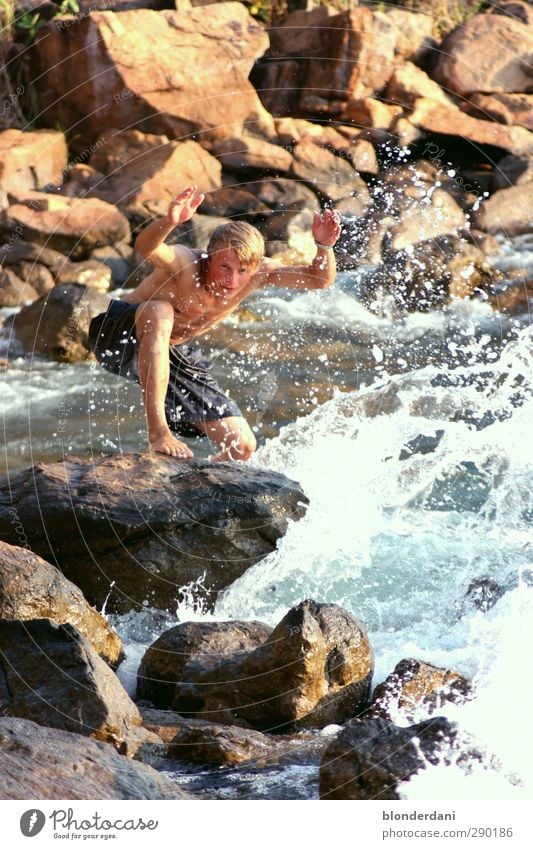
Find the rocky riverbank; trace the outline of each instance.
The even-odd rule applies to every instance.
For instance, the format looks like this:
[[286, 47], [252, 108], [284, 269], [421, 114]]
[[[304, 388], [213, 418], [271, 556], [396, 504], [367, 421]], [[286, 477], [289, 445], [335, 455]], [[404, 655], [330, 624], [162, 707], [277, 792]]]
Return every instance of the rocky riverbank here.
[[[289, 259], [310, 258], [314, 248], [308, 232], [312, 210], [325, 205], [335, 206], [343, 216], [344, 235], [336, 250], [339, 268], [375, 267], [375, 285], [393, 293], [400, 309], [431, 309], [453, 298], [488, 297], [498, 310], [527, 311], [532, 283], [524, 269], [495, 270], [486, 259], [499, 248], [493, 239], [531, 232], [532, 133], [530, 79], [525, 69], [532, 47], [529, 4], [501, 2], [472, 16], [466, 3], [464, 20], [453, 26], [420, 11], [368, 3], [339, 10], [339, 4], [288, 3], [289, 12], [266, 25], [251, 15], [247, 3], [116, 3], [80, 6], [79, 14], [58, 15], [54, 3], [38, 4], [39, 25], [28, 48], [16, 26], [8, 54], [13, 86], [20, 80], [16, 106], [8, 97], [4, 118], [10, 127], [0, 132], [0, 238], [1, 242], [0, 306], [18, 306], [47, 296], [56, 286], [76, 282], [103, 292], [136, 282], [146, 269], [130, 246], [135, 233], [150, 219], [165, 212], [168, 202], [185, 184], [196, 183], [207, 196], [193, 224], [170, 237], [200, 247], [220, 220], [243, 218], [263, 230], [269, 254]], [[34, 128], [20, 122], [20, 111], [28, 108], [30, 87], [41, 108]], [[68, 343], [60, 348], [68, 360], [79, 358]], [[496, 45], [512, 44], [511, 59]], [[27, 334], [21, 333], [24, 346], [32, 350]]]

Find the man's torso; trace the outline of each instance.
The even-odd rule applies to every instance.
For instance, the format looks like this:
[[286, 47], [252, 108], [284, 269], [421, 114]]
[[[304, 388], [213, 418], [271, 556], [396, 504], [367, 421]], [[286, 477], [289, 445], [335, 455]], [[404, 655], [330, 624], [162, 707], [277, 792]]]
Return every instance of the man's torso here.
[[205, 332], [234, 311], [237, 306], [252, 292], [259, 286], [260, 279], [258, 274], [254, 275], [248, 285], [236, 295], [227, 300], [213, 295], [205, 288], [205, 261], [201, 258], [206, 254], [198, 250], [190, 250], [191, 262], [181, 272], [171, 275], [163, 269], [154, 269], [133, 292], [123, 296], [121, 300], [133, 304], [139, 304], [151, 300], [162, 300], [171, 304], [174, 310], [174, 321], [171, 339], [171, 344], [179, 344]]

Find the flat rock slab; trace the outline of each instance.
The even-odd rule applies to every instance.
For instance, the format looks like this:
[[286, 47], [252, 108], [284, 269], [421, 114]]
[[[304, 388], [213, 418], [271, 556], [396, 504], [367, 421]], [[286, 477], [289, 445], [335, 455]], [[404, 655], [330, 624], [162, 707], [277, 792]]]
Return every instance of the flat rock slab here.
[[48, 728], [44, 735], [42, 726], [27, 720], [3, 716], [0, 720], [0, 799], [192, 799], [191, 795], [149, 766], [126, 758], [116, 752], [112, 746], [70, 732]]
[[63, 462], [31, 466], [9, 480], [0, 480], [0, 538], [12, 544], [19, 542], [10, 511], [15, 508], [31, 549], [49, 562], [55, 563], [83, 592], [89, 602], [100, 608], [106, 602], [109, 611], [122, 612], [147, 606], [175, 610], [186, 589], [205, 607], [213, 607], [218, 593], [274, 549], [279, 538], [285, 533], [289, 520], [301, 519], [308, 501], [299, 485], [280, 474], [255, 469], [239, 463], [213, 463], [209, 461], [181, 461], [145, 453], [108, 456], [97, 460], [68, 459]]

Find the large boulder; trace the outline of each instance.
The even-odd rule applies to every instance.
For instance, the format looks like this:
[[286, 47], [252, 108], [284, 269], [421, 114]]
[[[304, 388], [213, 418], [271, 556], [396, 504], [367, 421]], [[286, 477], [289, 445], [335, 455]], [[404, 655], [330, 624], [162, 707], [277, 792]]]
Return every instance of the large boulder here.
[[476, 226], [492, 234], [500, 233], [508, 237], [533, 232], [533, 193], [531, 189], [531, 183], [523, 183], [495, 192], [480, 208], [475, 217]]
[[12, 188], [19, 191], [39, 189], [49, 183], [60, 183], [67, 164], [68, 151], [63, 132], [48, 129], [27, 132], [17, 129], [8, 129], [0, 133], [0, 208], [7, 205], [7, 194]]
[[349, 723], [330, 744], [324, 754], [320, 769], [320, 798], [330, 800], [356, 799], [363, 800], [396, 800], [400, 798], [399, 785], [426, 767], [426, 759], [433, 763], [438, 762], [440, 756], [447, 763], [445, 753], [457, 735], [457, 728], [442, 717], [436, 717], [405, 728], [400, 728], [386, 720], [378, 718], [366, 721]]
[[483, 145], [500, 148], [510, 153], [526, 153], [533, 150], [533, 135], [522, 127], [508, 126], [491, 121], [475, 118], [456, 106], [423, 97], [414, 102], [414, 111], [409, 116], [409, 122], [426, 132], [439, 135], [457, 137], [471, 143], [477, 155], [479, 145]]
[[0, 619], [0, 690], [4, 707], [9, 714], [34, 721], [41, 725], [70, 731], [111, 743], [122, 754], [133, 757], [143, 745], [152, 745], [158, 741], [154, 734], [143, 729], [140, 714], [115, 674], [96, 652], [89, 641], [70, 624], [58, 625], [47, 619], [20, 621]]
[[217, 156], [225, 170], [235, 172], [242, 172], [246, 173], [256, 171], [286, 175], [290, 171], [292, 163], [292, 157], [290, 152], [282, 146], [272, 143], [248, 133], [244, 133], [236, 137], [232, 137], [221, 140], [213, 144], [211, 150]]
[[211, 138], [234, 134], [244, 125], [268, 132], [273, 130], [272, 123], [248, 77], [254, 62], [268, 48], [268, 37], [262, 26], [250, 16], [245, 6], [237, 2], [224, 2], [189, 10], [186, 14], [175, 11], [132, 10], [119, 13], [94, 11], [78, 18], [74, 25], [60, 29], [61, 19], [57, 18], [40, 29], [33, 49], [34, 67], [32, 77], [48, 122], [59, 121], [66, 127], [75, 127], [76, 136], [86, 144], [109, 134], [108, 127], [140, 126], [145, 131], [179, 139], [196, 132]]
[[533, 132], [533, 94], [519, 94], [502, 92], [490, 94], [475, 93], [470, 97], [468, 109], [475, 117], [483, 119], [490, 118], [504, 124], [521, 126]]
[[169, 203], [186, 186], [193, 184], [202, 192], [209, 192], [221, 186], [221, 164], [195, 141], [189, 140], [183, 142], [171, 141], [164, 135], [146, 134], [134, 129], [110, 131], [97, 143], [97, 148], [90, 158], [90, 165], [103, 175], [92, 194], [119, 206], [127, 211], [130, 207], [149, 206], [155, 200], [166, 210]]
[[200, 715], [202, 719], [264, 730], [281, 731], [339, 723], [355, 715], [366, 707], [373, 670], [373, 653], [363, 626], [356, 618], [338, 606], [305, 601], [290, 610], [260, 647], [215, 661], [209, 657], [195, 656], [184, 667], [182, 680], [176, 687], [173, 709], [185, 715]]
[[396, 61], [412, 60], [414, 62], [421, 62], [425, 60], [435, 45], [434, 32], [434, 19], [431, 14], [425, 14], [421, 12], [415, 12], [396, 6], [384, 4], [385, 8], [373, 10], [374, 26], [378, 33], [383, 32], [384, 36], [390, 38], [389, 30], [392, 30], [394, 39], [394, 51]]
[[54, 249], [70, 256], [74, 259], [83, 259], [96, 247], [130, 239], [130, 229], [127, 219], [115, 206], [96, 198], [76, 198], [62, 197], [34, 192], [19, 195], [18, 200], [0, 213], [0, 234], [8, 237], [15, 232], [20, 234], [25, 240]]
[[44, 735], [42, 725], [24, 719], [3, 716], [0, 720], [0, 799], [76, 799], [80, 800], [125, 799], [187, 799], [192, 797], [174, 782], [147, 765], [122, 757], [111, 745], [66, 731], [48, 727]]
[[[58, 625], [69, 623], [88, 639], [97, 653], [112, 666], [118, 666], [124, 655], [120, 638], [99, 612], [90, 606], [77, 586], [65, 578], [56, 567], [24, 548], [0, 541], [0, 618], [14, 620], [48, 619]], [[25, 535], [24, 528], [19, 525], [16, 510], [12, 517], [19, 531]], [[20, 542], [26, 537], [22, 535]]]
[[450, 32], [440, 46], [438, 60], [432, 76], [446, 89], [466, 97], [475, 92], [526, 92], [532, 84], [528, 68], [533, 50], [533, 31], [521, 21], [508, 16], [480, 14], [473, 17]]
[[93, 289], [77, 284], [55, 286], [50, 292], [19, 312], [15, 318], [15, 330], [18, 338], [27, 352], [41, 354], [60, 362], [74, 362], [84, 360], [89, 356], [88, 341], [88, 331], [91, 318], [106, 310], [109, 300], [107, 296]]
[[182, 623], [166, 631], [149, 647], [142, 659], [137, 676], [137, 699], [149, 701], [159, 708], [169, 708], [173, 703], [176, 685], [181, 680], [185, 666], [194, 656], [201, 655], [205, 662], [216, 662], [222, 657], [256, 648], [268, 639], [272, 631], [271, 627], [259, 622], [190, 622]]
[[30, 280], [24, 280], [19, 277], [12, 268], [0, 268], [0, 307], [20, 307], [30, 302], [34, 302], [39, 297], [39, 293], [32, 285]]
[[237, 464], [202, 461], [181, 461], [147, 453], [105, 457], [93, 460], [69, 459], [57, 464], [40, 464], [0, 482], [0, 538], [13, 544], [18, 542], [9, 511], [14, 501], [31, 549], [55, 564], [79, 586], [90, 603], [100, 607], [106, 602], [108, 610], [123, 612], [148, 606], [174, 610], [187, 591], [201, 604], [211, 607], [219, 593], [247, 569], [275, 549], [277, 541], [285, 532], [289, 521], [302, 517], [307, 500], [299, 485], [282, 475]]
[[398, 104], [407, 109], [411, 108], [417, 99], [424, 98], [435, 100], [449, 105], [453, 103], [439, 85], [429, 77], [426, 73], [411, 62], [407, 62], [395, 69], [388, 83], [385, 95], [387, 102]]
[[321, 6], [310, 11], [296, 11], [283, 18], [279, 24], [270, 29], [271, 47], [257, 66], [252, 78], [267, 108], [276, 116], [288, 115], [302, 117], [334, 118], [341, 116], [347, 100], [371, 95], [384, 87], [392, 71], [396, 37], [392, 28], [385, 33], [377, 27], [369, 8], [355, 7], [335, 14], [331, 7]]

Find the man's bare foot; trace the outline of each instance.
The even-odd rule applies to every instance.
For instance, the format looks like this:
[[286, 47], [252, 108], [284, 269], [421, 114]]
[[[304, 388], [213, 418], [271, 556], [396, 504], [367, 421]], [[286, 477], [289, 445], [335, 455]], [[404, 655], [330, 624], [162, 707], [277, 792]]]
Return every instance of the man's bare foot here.
[[185, 444], [174, 437], [170, 431], [149, 442], [151, 450], [160, 453], [179, 458], [192, 458], [194, 455], [190, 448]]

